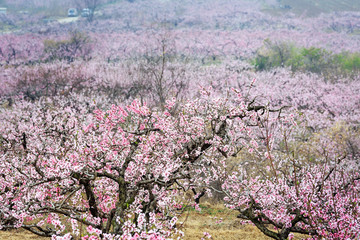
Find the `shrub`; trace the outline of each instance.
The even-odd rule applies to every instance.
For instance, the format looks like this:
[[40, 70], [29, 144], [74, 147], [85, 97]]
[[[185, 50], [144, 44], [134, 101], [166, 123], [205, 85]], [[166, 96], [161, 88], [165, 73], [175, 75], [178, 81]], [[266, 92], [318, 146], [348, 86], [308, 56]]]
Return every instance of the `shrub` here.
[[274, 43], [269, 40], [265, 40], [264, 42], [264, 46], [257, 51], [257, 55], [256, 55], [254, 63], [256, 70], [262, 71], [263, 70], [268, 70], [275, 67], [281, 67], [288, 66], [290, 60], [294, 55], [294, 51], [295, 49], [293, 45], [287, 43], [281, 42], [283, 43], [276, 42]]
[[90, 58], [90, 55], [92, 50], [90, 38], [86, 34], [79, 32], [70, 32], [70, 39], [64, 40], [53, 40], [49, 39], [44, 41], [44, 49], [45, 59], [48, 61], [61, 60], [65, 60], [69, 62], [73, 62], [77, 58], [81, 58], [85, 60]]
[[349, 74], [352, 74], [360, 71], [360, 53], [355, 53], [343, 52], [341, 53], [336, 55], [335, 58], [336, 60], [343, 70]]
[[303, 61], [303, 67], [305, 71], [307, 71], [317, 73], [321, 73], [328, 65], [332, 61], [331, 57], [331, 53], [330, 53], [325, 50], [320, 48], [311, 47], [309, 48], [302, 48], [300, 53], [300, 57], [296, 56], [294, 57]]

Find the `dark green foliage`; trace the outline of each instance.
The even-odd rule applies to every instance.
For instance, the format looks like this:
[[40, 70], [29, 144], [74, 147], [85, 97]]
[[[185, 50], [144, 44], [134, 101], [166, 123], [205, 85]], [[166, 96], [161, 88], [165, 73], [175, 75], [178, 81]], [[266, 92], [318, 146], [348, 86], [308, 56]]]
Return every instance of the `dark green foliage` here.
[[319, 48], [311, 47], [309, 48], [302, 48], [300, 52], [301, 53], [294, 57], [303, 62], [302, 66], [304, 68], [299, 70], [303, 70], [315, 73], [321, 73], [328, 67], [332, 65], [332, 54], [323, 49]]
[[294, 72], [298, 71], [315, 73], [322, 75], [327, 79], [337, 79], [345, 76], [353, 78], [359, 75], [360, 69], [360, 53], [354, 53], [344, 52], [336, 54], [333, 53], [321, 48], [311, 47], [307, 48], [303, 47], [302, 48], [296, 47], [292, 44], [283, 42], [272, 42], [268, 40], [264, 40], [264, 46], [257, 51], [255, 58], [252, 63], [257, 71], [269, 70], [273, 68], [282, 67], [288, 67]]
[[360, 53], [353, 53], [343, 52], [345, 53], [337, 54], [336, 56], [336, 60], [340, 65], [343, 69], [349, 72], [356, 72], [360, 71]]
[[268, 70], [275, 67], [282, 67], [287, 66], [289, 61], [294, 54], [294, 48], [291, 44], [283, 43], [274, 43], [269, 40], [265, 40], [264, 42], [264, 46], [257, 51], [257, 55], [255, 59], [254, 64], [256, 69], [261, 71], [264, 70]]

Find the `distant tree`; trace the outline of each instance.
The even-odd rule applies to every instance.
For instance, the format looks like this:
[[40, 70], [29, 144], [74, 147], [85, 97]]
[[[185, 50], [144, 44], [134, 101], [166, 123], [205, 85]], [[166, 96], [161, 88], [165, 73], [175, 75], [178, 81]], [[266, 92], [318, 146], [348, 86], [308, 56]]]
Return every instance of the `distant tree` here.
[[89, 22], [92, 22], [94, 17], [94, 13], [95, 11], [99, 6], [101, 4], [106, 1], [102, 0], [73, 0], [74, 4], [76, 5], [78, 9], [82, 9], [87, 8], [90, 10], [89, 16], [87, 18]]

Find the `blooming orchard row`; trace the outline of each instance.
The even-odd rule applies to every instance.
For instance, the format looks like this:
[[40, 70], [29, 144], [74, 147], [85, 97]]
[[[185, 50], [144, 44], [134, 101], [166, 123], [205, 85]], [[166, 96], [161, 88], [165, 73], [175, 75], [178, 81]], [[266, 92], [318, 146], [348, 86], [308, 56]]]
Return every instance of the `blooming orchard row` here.
[[272, 31], [260, 30], [251, 31], [247, 30], [234, 31], [214, 30], [216, 31], [179, 29], [175, 30], [163, 31], [162, 35], [150, 30], [136, 32], [116, 33], [93, 33], [89, 34], [88, 39], [81, 38], [75, 39], [83, 42], [73, 42], [74, 35], [82, 36], [75, 32], [73, 33], [63, 32], [55, 35], [30, 34], [18, 35], [10, 34], [0, 36], [0, 61], [1, 65], [8, 64], [14, 65], [26, 64], [59, 59], [90, 58], [88, 57], [98, 58], [108, 61], [114, 61], [135, 56], [143, 56], [156, 49], [165, 41], [167, 45], [167, 49], [180, 58], [185, 56], [194, 59], [198, 59], [205, 63], [211, 58], [227, 58], [250, 59], [263, 44], [264, 40], [269, 39], [274, 41], [289, 42], [299, 46], [323, 48], [333, 52], [339, 52], [343, 51], [356, 52], [360, 52], [359, 40], [356, 35], [352, 36], [344, 33], [320, 33], [315, 31], [301, 32], [294, 30], [289, 31], [279, 30]]
[[[0, 93], [3, 98], [20, 96], [33, 100], [45, 96], [67, 95], [73, 92], [86, 91], [88, 95], [102, 93], [119, 103], [125, 101], [130, 102], [136, 98], [141, 98], [150, 105], [164, 105], [166, 99], [177, 96], [178, 100], [196, 96], [198, 87], [209, 85], [216, 91], [223, 92], [226, 88], [233, 87], [239, 89], [250, 99], [254, 98], [263, 105], [269, 104], [273, 106], [291, 106], [304, 113], [310, 127], [316, 129], [327, 127], [334, 121], [343, 121], [355, 126], [358, 122], [359, 117], [360, 87], [359, 82], [343, 79], [336, 83], [326, 82], [319, 76], [314, 74], [298, 73], [294, 75], [291, 71], [283, 69], [276, 69], [270, 72], [255, 72], [251, 70], [243, 70], [249, 67], [240, 61], [225, 61], [217, 65], [204, 66], [195, 62], [185, 63], [164, 56], [164, 63], [161, 58], [154, 55], [149, 55], [149, 59], [139, 59], [116, 63], [104, 63], [97, 61], [53, 62], [36, 65], [13, 67], [2, 67]], [[257, 80], [251, 84], [253, 79]]]
[[[0, 207], [2, 229], [22, 227], [42, 236], [63, 236], [68, 239], [79, 234], [78, 224], [87, 225], [87, 234], [107, 239], [135, 237], [150, 238], [155, 236], [160, 239], [180, 234], [175, 225], [180, 209], [179, 200], [183, 192], [200, 187], [226, 193], [225, 203], [229, 208], [238, 210], [241, 218], [251, 221], [267, 235], [276, 239], [287, 239], [292, 232], [308, 233], [315, 239], [322, 236], [331, 239], [354, 238], [358, 235], [359, 189], [357, 155], [352, 155], [341, 145], [331, 145], [326, 137], [317, 140], [319, 148], [308, 152], [311, 156], [301, 153], [296, 147], [309, 141], [296, 139], [301, 133], [302, 126], [295, 123], [301, 119], [283, 113], [284, 108], [276, 109], [246, 101], [241, 91], [233, 90], [225, 97], [219, 97], [204, 89], [199, 97], [176, 106], [175, 99], [166, 102], [165, 110], [153, 110], [136, 100], [127, 106], [109, 106], [106, 99], [96, 98], [91, 100], [85, 96], [73, 94], [68, 97], [42, 98], [34, 103], [23, 101], [16, 101], [11, 108], [2, 110], [1, 145], [1, 201], [5, 203]], [[213, 188], [212, 181], [222, 181], [221, 189]], [[227, 165], [235, 165], [235, 171], [229, 172]], [[267, 228], [268, 224], [274, 225], [278, 231]], [[243, 159], [234, 161], [234, 156]], [[71, 220], [71, 227], [66, 223]], [[99, 110], [107, 107], [107, 111]]]

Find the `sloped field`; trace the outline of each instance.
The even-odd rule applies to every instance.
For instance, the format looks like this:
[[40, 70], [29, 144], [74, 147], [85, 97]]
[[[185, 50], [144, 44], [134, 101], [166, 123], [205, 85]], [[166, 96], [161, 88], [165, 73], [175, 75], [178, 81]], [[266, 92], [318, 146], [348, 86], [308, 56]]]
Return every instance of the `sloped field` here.
[[311, 16], [317, 15], [324, 12], [339, 11], [360, 11], [360, 1], [350, 0], [315, 0], [317, 1], [311, 0], [281, 0], [280, 3], [284, 9], [286, 5], [291, 7], [291, 11], [298, 14], [306, 13], [306, 15]]

